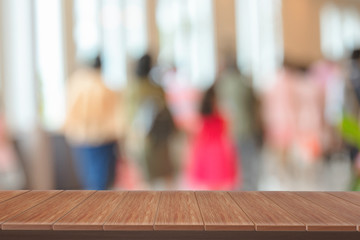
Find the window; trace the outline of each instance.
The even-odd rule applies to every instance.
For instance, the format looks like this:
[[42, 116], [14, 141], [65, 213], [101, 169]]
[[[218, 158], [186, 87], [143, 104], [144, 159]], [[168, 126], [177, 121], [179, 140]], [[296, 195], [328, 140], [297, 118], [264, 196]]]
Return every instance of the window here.
[[100, 42], [101, 33], [100, 26], [99, 10], [100, 5], [100, 1], [96, 0], [75, 0], [74, 3], [75, 28], [74, 29], [75, 42], [77, 51], [76, 54], [77, 57], [80, 61], [84, 61], [95, 57], [98, 52], [99, 52], [101, 43]]
[[157, 8], [157, 21], [160, 37], [160, 46], [159, 61], [162, 63], [175, 64], [179, 72], [182, 72], [189, 77], [189, 84], [196, 87], [205, 88], [212, 84], [216, 75], [215, 59], [214, 32], [213, 13], [213, 5], [211, 0], [159, 0]]
[[358, 30], [360, 27], [360, 18], [359, 14], [355, 9], [351, 8], [338, 8], [335, 4], [327, 3], [322, 9], [320, 13], [321, 44], [321, 48], [324, 56], [325, 57], [331, 60], [339, 60], [345, 57], [354, 49], [360, 47], [360, 34]]
[[147, 50], [146, 14], [146, 0], [124, 0], [120, 1], [116, 0], [104, 0], [102, 7], [102, 18], [103, 40], [104, 73], [106, 82], [109, 87], [116, 89], [122, 88], [126, 85], [128, 76], [127, 71], [127, 64], [128, 60], [132, 60], [140, 58]]
[[35, 7], [36, 59], [37, 78], [39, 86], [37, 90], [40, 94], [40, 111], [43, 124], [49, 130], [57, 130], [62, 126], [65, 116], [65, 87], [64, 64], [62, 37], [61, 12], [61, 0], [54, 0], [50, 1], [46, 0], [35, 0]]
[[126, 34], [126, 45], [128, 54], [132, 59], [137, 59], [144, 55], [147, 50], [147, 31], [146, 24], [147, 20], [146, 9], [147, 5], [146, 4], [146, 0], [126, 0], [124, 8], [125, 22], [124, 26]]
[[127, 63], [129, 59], [137, 59], [147, 51], [146, 12], [146, 0], [105, 0], [101, 1], [93, 0], [75, 0], [75, 12], [76, 20], [75, 35], [78, 52], [78, 58], [81, 60], [87, 60], [95, 57], [98, 53], [102, 52], [103, 62], [103, 71], [106, 83], [110, 88], [119, 89], [125, 86], [127, 82]]
[[282, 63], [283, 59], [282, 16], [282, 7], [281, 0], [274, 0], [270, 1], [266, 0], [236, 0], [237, 32], [237, 53], [238, 65], [243, 74], [253, 77], [255, 87], [259, 89], [267, 86], [271, 82], [263, 82], [265, 78], [275, 72]]
[[342, 34], [345, 48], [349, 51], [360, 47], [360, 31], [359, 33], [360, 25], [360, 16], [358, 11], [353, 8], [345, 8], [343, 11], [343, 36]]
[[3, 65], [4, 75], [4, 79], [7, 79], [6, 83], [5, 100], [5, 112], [8, 124], [13, 133], [22, 133], [31, 130], [35, 126], [36, 114], [36, 110], [35, 95], [33, 90], [34, 86], [33, 57], [32, 25], [31, 17], [32, 1], [24, 0], [1, 0], [3, 12], [1, 13], [5, 34], [3, 34], [3, 45], [4, 61]]

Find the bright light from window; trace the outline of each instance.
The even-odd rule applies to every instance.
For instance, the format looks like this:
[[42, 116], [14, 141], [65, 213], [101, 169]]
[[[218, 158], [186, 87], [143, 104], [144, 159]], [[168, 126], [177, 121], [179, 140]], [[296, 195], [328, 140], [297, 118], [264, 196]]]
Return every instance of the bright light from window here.
[[102, 7], [102, 22], [103, 44], [102, 49], [103, 63], [103, 70], [105, 77], [105, 84], [111, 88], [116, 89], [121, 87], [125, 85], [126, 81], [127, 72], [126, 71], [126, 48], [125, 44], [126, 42], [124, 28], [123, 26], [124, 22], [124, 16], [122, 10], [124, 1], [110, 0], [104, 0]]
[[7, 59], [4, 63], [4, 75], [6, 83], [5, 100], [6, 116], [9, 126], [14, 133], [25, 132], [30, 130], [35, 126], [36, 112], [36, 108], [34, 92], [32, 89], [34, 88], [32, 48], [31, 13], [30, 12], [32, 1], [24, 0], [1, 0], [5, 11], [1, 13], [6, 27], [6, 34], [3, 34], [4, 48], [4, 59]]
[[81, 60], [88, 60], [95, 57], [98, 53], [100, 49], [101, 44], [101, 40], [100, 19], [99, 14], [100, 2], [97, 0], [75, 0], [74, 2], [75, 28], [74, 33], [77, 52], [77, 58]]
[[214, 27], [213, 16], [213, 5], [211, 0], [159, 0], [157, 10], [157, 20], [160, 36], [160, 48], [159, 61], [162, 63], [175, 64], [179, 71], [184, 73], [189, 77], [191, 85], [201, 88], [205, 88], [212, 84], [216, 75], [215, 58]]
[[324, 55], [327, 59], [337, 60], [344, 56], [344, 51], [345, 51], [343, 42], [341, 37], [342, 35], [342, 22], [341, 11], [333, 4], [327, 4], [321, 11], [320, 15], [321, 37], [321, 48]]
[[262, 89], [272, 84], [270, 82], [264, 82], [265, 79], [270, 79], [268, 76], [274, 73], [282, 63], [283, 59], [282, 23], [282, 7], [281, 0], [274, 0], [270, 1], [266, 0], [236, 0], [237, 44], [237, 56], [239, 69], [246, 75], [252, 76], [254, 81], [254, 86], [258, 89]]
[[48, 129], [53, 130], [57, 130], [63, 123], [65, 115], [65, 105], [64, 66], [62, 36], [61, 13], [61, 0], [35, 0], [35, 23], [36, 29], [37, 75], [41, 90], [41, 106], [43, 122]]
[[326, 4], [321, 11], [320, 17], [321, 39], [321, 48], [324, 56], [329, 59], [334, 60], [339, 60], [346, 57], [354, 49], [360, 47], [360, 18], [359, 14], [355, 9], [351, 8], [346, 8], [342, 9], [334, 4]]
[[355, 9], [351, 8], [345, 8], [343, 12], [343, 36], [344, 44], [346, 49], [351, 51], [352, 50], [359, 47], [360, 45], [360, 30], [359, 32], [360, 26], [360, 19], [359, 14]]
[[147, 18], [146, 11], [146, 0], [127, 0], [126, 5], [124, 11], [125, 12], [126, 34], [127, 42], [126, 40], [127, 50], [128, 54], [134, 59], [140, 58], [147, 50], [147, 34], [146, 21], [147, 23], [146, 16]]
[[75, 34], [77, 49], [77, 55], [79, 60], [91, 60], [97, 54], [101, 52], [103, 60], [103, 70], [105, 82], [107, 86], [115, 90], [123, 88], [126, 85], [128, 76], [127, 71], [127, 63], [129, 59], [139, 59], [147, 50], [146, 13], [146, 0], [75, 0], [75, 9], [76, 23]]
[[103, 0], [102, 13], [103, 44], [102, 48], [103, 52], [105, 83], [112, 89], [119, 89], [125, 86], [127, 82], [127, 63], [128, 57], [134, 59], [138, 59], [146, 52], [147, 48], [146, 17], [146, 0]]

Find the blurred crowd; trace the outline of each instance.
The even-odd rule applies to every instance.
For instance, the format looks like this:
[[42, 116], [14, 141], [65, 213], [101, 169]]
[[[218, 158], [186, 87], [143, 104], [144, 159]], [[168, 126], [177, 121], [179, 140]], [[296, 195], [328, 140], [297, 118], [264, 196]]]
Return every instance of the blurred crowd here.
[[[348, 60], [341, 62], [322, 60], [310, 66], [303, 66], [286, 59], [282, 68], [273, 76], [268, 76], [273, 84], [269, 87], [261, 90], [254, 89], [252, 79], [238, 71], [235, 59], [228, 57], [221, 68], [213, 85], [202, 91], [183, 83], [184, 77], [178, 73], [176, 67], [158, 65], [148, 53], [136, 62], [129, 85], [120, 92], [108, 89], [104, 83], [102, 73], [102, 61], [100, 56], [74, 72], [68, 81], [67, 98], [67, 116], [61, 132], [69, 149], [68, 156], [60, 149], [53, 149], [55, 155], [72, 160], [62, 171], [68, 172], [72, 171], [80, 189], [185, 189], [208, 190], [258, 190], [264, 163], [268, 159], [261, 153], [266, 152], [277, 159], [275, 163], [290, 172], [295, 163], [310, 168], [319, 162], [327, 162], [336, 154], [345, 153], [352, 162], [353, 174], [349, 189], [360, 190], [360, 156], [358, 152], [360, 145], [359, 107], [360, 99], [360, 50], [355, 50]], [[7, 134], [5, 120], [0, 121], [0, 188], [24, 187], [26, 180], [26, 170], [21, 164], [16, 145]]]

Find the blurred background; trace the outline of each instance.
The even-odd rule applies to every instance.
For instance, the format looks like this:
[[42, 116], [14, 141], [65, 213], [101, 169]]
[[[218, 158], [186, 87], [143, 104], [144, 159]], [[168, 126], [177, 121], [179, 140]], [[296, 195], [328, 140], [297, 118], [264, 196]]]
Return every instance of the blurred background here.
[[168, 190], [355, 190], [360, 189], [360, 128], [359, 124], [360, 82], [360, 32], [360, 2], [355, 0], [99, 0], [0, 0], [0, 189], [85, 189]]

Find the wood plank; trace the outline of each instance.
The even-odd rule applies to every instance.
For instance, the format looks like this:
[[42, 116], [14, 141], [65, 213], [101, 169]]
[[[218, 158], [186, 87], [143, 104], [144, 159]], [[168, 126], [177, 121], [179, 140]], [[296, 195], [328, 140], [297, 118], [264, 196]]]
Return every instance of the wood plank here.
[[343, 199], [356, 205], [360, 206], [360, 192], [327, 192], [330, 194], [339, 198]]
[[227, 192], [196, 192], [196, 196], [198, 203], [203, 219], [205, 226], [205, 230], [210, 230], [217, 231], [228, 230], [228, 231], [232, 230], [251, 231], [255, 230], [254, 224], [247, 216], [231, 197]]
[[356, 225], [358, 230], [360, 225], [360, 206], [351, 203], [347, 201], [342, 199], [323, 192], [297, 192], [297, 194], [302, 197], [331, 212], [351, 223]]
[[194, 192], [162, 192], [159, 204], [157, 216], [155, 221], [154, 230], [188, 230], [190, 231], [195, 230], [204, 230], [204, 226], [201, 215]]
[[52, 226], [58, 219], [62, 217], [83, 201], [90, 196], [96, 192], [94, 191], [65, 191], [47, 200], [23, 213], [19, 215], [4, 223], [3, 222], [2, 229], [5, 230], [52, 230]]
[[155, 228], [153, 227], [161, 193], [159, 192], [129, 192], [124, 198], [124, 199], [119, 205], [107, 222], [104, 225], [104, 230], [144, 230], [152, 231]]
[[306, 225], [308, 231], [356, 231], [356, 225], [350, 223], [344, 219], [324, 209], [319, 207], [310, 201], [303, 198], [294, 193], [288, 192], [263, 192], [263, 194], [286, 211], [298, 219]]
[[30, 190], [18, 190], [14, 191], [0, 191], [0, 203], [4, 201], [8, 200], [12, 198], [20, 195], [25, 193], [29, 191]]
[[66, 215], [54, 224], [53, 227], [54, 230], [103, 230], [103, 225], [119, 204], [123, 199], [127, 192], [109, 191], [100, 191], [95, 193]]
[[1, 203], [0, 206], [0, 223], [2, 226], [2, 223], [22, 213], [27, 210], [48, 199], [60, 193], [61, 191], [56, 190], [54, 191], [31, 191], [9, 200]]
[[242, 209], [247, 215], [254, 223], [257, 231], [306, 231], [306, 226], [300, 221], [283, 209], [267, 198], [259, 192], [231, 192], [230, 194]]

